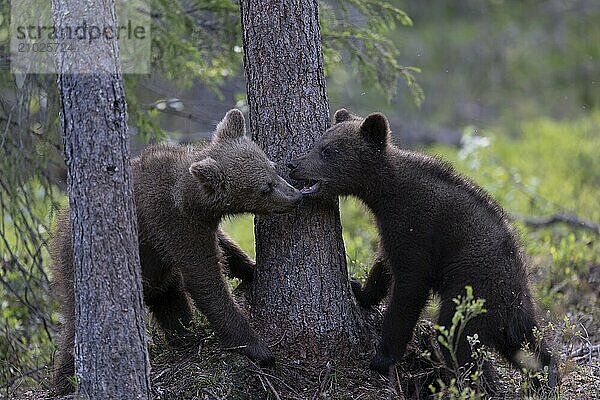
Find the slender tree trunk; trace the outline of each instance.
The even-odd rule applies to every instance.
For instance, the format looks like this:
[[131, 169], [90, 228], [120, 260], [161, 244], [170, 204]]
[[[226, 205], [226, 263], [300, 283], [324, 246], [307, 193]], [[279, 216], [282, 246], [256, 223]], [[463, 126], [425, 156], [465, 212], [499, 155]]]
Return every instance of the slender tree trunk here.
[[[63, 52], [57, 55], [59, 70], [58, 84], [62, 100], [61, 115], [65, 149], [73, 240], [75, 295], [75, 367], [79, 385], [79, 393], [89, 399], [150, 399], [149, 362], [146, 344], [142, 288], [128, 139], [126, 105], [118, 60], [118, 50], [116, 41], [99, 41], [80, 53]], [[78, 26], [84, 19], [89, 26], [115, 26], [114, 0], [91, 1], [53, 0], [53, 10], [56, 26]], [[91, 74], [70, 74], [76, 66], [84, 67], [88, 62]]]
[[[349, 284], [337, 201], [328, 205], [304, 207], [292, 215], [256, 217], [255, 224], [258, 269], [253, 285], [252, 310], [259, 323], [259, 328], [289, 352], [295, 352], [299, 357], [324, 358], [343, 358], [361, 336], [361, 319], [351, 295]], [[253, 137], [273, 161], [278, 162], [280, 171], [287, 175], [285, 164], [289, 160], [306, 152], [329, 125], [329, 115], [318, 21], [318, 6], [316, 0], [242, 0], [241, 5], [250, 124]]]

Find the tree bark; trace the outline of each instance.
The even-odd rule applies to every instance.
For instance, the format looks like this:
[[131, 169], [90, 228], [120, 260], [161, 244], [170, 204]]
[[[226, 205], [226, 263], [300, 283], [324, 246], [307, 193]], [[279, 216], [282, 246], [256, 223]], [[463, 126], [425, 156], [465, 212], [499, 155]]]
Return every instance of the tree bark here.
[[[67, 166], [74, 262], [75, 300], [75, 366], [79, 394], [91, 399], [150, 399], [149, 364], [146, 342], [140, 266], [127, 129], [127, 114], [116, 41], [99, 40], [94, 44], [77, 53], [65, 52], [56, 54], [59, 67], [58, 84], [62, 100], [61, 117]], [[88, 26], [115, 26], [114, 0], [95, 1], [53, 0], [53, 12], [56, 26], [75, 26], [85, 20]], [[71, 74], [75, 67], [86, 67], [89, 74]]]
[[[343, 358], [361, 337], [362, 321], [352, 296], [349, 283], [337, 201], [331, 204], [304, 206], [297, 212], [283, 216], [258, 216], [255, 220], [257, 267], [252, 294], [252, 310], [260, 329], [289, 354], [294, 352], [298, 357], [325, 358]], [[241, 6], [250, 124], [253, 138], [278, 165], [280, 172], [287, 177], [286, 162], [307, 152], [318, 137], [329, 127], [329, 115], [318, 21], [318, 6], [315, 0], [241, 0]]]

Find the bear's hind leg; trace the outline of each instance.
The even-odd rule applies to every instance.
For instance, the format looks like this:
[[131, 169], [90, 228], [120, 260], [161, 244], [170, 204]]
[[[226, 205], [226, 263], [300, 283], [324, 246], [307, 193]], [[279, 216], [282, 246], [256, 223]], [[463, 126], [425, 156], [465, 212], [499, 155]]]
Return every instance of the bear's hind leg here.
[[73, 263], [68, 214], [63, 211], [59, 219], [56, 235], [51, 247], [52, 257], [52, 270], [54, 277], [53, 288], [60, 302], [60, 311], [64, 320], [56, 345], [56, 353], [54, 357], [53, 369], [51, 381], [51, 393], [55, 395], [65, 395], [73, 392], [75, 388], [73, 385], [75, 373], [74, 349], [75, 329], [75, 305]]
[[169, 285], [151, 298], [146, 301], [148, 306], [164, 333], [169, 344], [176, 347], [181, 345], [185, 345], [188, 338], [193, 337], [193, 333], [190, 330], [190, 325], [193, 319], [193, 311], [184, 288], [183, 279], [180, 273], [176, 271], [170, 280]]
[[[521, 370], [525, 368], [533, 372], [541, 372], [546, 366], [548, 370], [548, 381], [547, 385], [549, 389], [554, 389], [558, 379], [557, 366], [555, 360], [547, 346], [545, 340], [539, 341], [534, 337], [533, 331], [537, 326], [533, 312], [527, 307], [523, 307], [513, 321], [512, 325], [505, 328], [506, 333], [504, 339], [498, 346], [498, 350], [516, 369]], [[534, 356], [533, 364], [529, 361], [521, 349], [526, 343]], [[543, 386], [539, 379], [534, 378], [532, 383], [537, 390]]]
[[74, 316], [72, 313], [69, 317], [65, 316], [66, 320], [57, 343], [57, 351], [54, 360], [54, 365], [51, 388], [51, 393], [55, 395], [65, 395], [74, 391], [74, 387], [71, 380], [74, 379], [75, 372], [74, 357]]

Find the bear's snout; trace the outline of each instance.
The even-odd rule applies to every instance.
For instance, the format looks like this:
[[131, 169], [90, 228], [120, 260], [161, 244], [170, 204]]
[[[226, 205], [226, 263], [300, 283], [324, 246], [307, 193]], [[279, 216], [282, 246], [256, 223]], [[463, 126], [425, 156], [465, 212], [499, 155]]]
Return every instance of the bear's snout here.
[[291, 161], [287, 164], [288, 169], [293, 170], [297, 168], [299, 164], [300, 161], [297, 159], [295, 159]]

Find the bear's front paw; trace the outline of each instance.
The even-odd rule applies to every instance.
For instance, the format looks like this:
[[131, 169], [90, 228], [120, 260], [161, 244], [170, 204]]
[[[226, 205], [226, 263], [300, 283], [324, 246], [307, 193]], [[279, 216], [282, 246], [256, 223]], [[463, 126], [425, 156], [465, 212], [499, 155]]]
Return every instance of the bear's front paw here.
[[378, 372], [383, 375], [388, 376], [390, 368], [396, 364], [396, 360], [393, 357], [379, 354], [376, 354], [372, 359], [370, 365], [370, 369]]
[[249, 345], [240, 350], [240, 352], [258, 364], [262, 367], [272, 367], [275, 363], [275, 358], [272, 352], [266, 345], [260, 343], [258, 344]]
[[256, 263], [252, 260], [246, 260], [248, 261], [241, 262], [231, 267], [232, 273], [233, 276], [245, 282], [251, 283], [254, 279], [254, 276], [256, 268]]
[[366, 301], [363, 294], [362, 284], [357, 279], [351, 278], [350, 281], [351, 288], [353, 292], [355, 298], [359, 305], [363, 307], [369, 307], [369, 305]]

